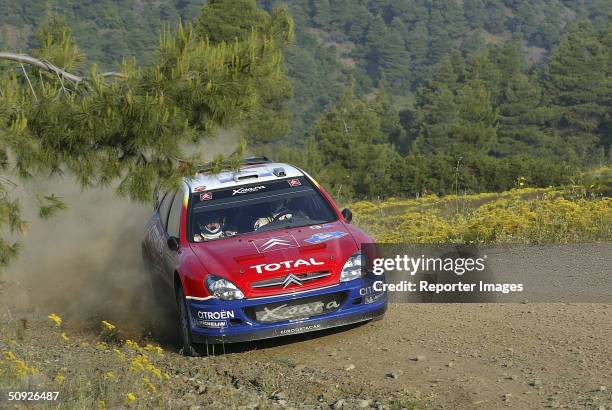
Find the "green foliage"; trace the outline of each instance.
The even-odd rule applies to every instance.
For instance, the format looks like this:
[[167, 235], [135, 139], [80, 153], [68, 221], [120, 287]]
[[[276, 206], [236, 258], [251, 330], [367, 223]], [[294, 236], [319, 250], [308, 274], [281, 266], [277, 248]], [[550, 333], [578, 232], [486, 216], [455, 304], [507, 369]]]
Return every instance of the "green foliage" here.
[[597, 33], [589, 24], [582, 22], [564, 37], [555, 51], [546, 72], [546, 96], [550, 102], [549, 120], [554, 127], [556, 133], [579, 153], [581, 158], [595, 156], [597, 143], [609, 141], [609, 131], [604, 130], [611, 114], [609, 103], [612, 99], [612, 85], [610, 61], [612, 50], [601, 38], [605, 36], [605, 32]]
[[195, 30], [200, 38], [207, 38], [213, 44], [225, 43], [230, 44], [235, 41], [244, 41], [255, 33], [266, 39], [263, 60], [269, 63], [252, 66], [253, 74], [261, 80], [254, 84], [253, 95], [257, 102], [247, 116], [248, 125], [245, 131], [252, 142], [260, 143], [278, 139], [288, 132], [290, 114], [287, 105], [292, 95], [292, 88], [286, 70], [282, 69], [282, 55], [279, 51], [293, 39], [293, 22], [285, 7], [280, 6], [275, 8], [269, 13], [258, 7], [255, 0], [217, 0], [208, 2], [195, 22]]
[[610, 92], [609, 67], [611, 49], [606, 41], [609, 28], [598, 32], [581, 24], [563, 39], [543, 77], [529, 68], [518, 45], [514, 41], [488, 47], [481, 53], [467, 57], [455, 52], [443, 58], [434, 71], [417, 91], [414, 108], [398, 113], [383, 89], [374, 99], [356, 97], [351, 89], [322, 115], [312, 129], [307, 147], [300, 150], [285, 148], [279, 156], [306, 165], [339, 198], [405, 196], [508, 190], [515, 187], [519, 180], [530, 186], [544, 187], [568, 183], [584, 165], [597, 165], [605, 161], [609, 151]]
[[[252, 110], [249, 137], [252, 142], [277, 142], [286, 134], [291, 142], [300, 143], [319, 113], [340, 98], [342, 88], [352, 76], [356, 81], [356, 92], [366, 95], [378, 87], [382, 78], [392, 96], [410, 96], [449, 53], [459, 49], [464, 56], [481, 52], [486, 45], [512, 38], [531, 55], [530, 60], [547, 61], [551, 52], [568, 29], [581, 19], [588, 19], [598, 31], [605, 28], [612, 12], [612, 2], [603, 0], [572, 1], [560, 0], [478, 0], [432, 2], [428, 0], [260, 0], [256, 2], [268, 12], [256, 7], [255, 0], [218, 1], [192, 0], [175, 2], [167, 0], [146, 3], [136, 0], [82, 2], [78, 0], [12, 1], [0, 3], [0, 47], [11, 50], [26, 50], [40, 46], [37, 28], [59, 15], [65, 16], [88, 57], [104, 69], [119, 69], [123, 58], [135, 57], [140, 64], [153, 58], [160, 33], [165, 25], [176, 27], [179, 21], [193, 21], [199, 33], [206, 33], [213, 43], [241, 38], [252, 30], [279, 34], [277, 40], [292, 32], [283, 14], [290, 13], [296, 21], [296, 40], [285, 51], [285, 63], [294, 93], [288, 112], [280, 108], [291, 96], [291, 90], [282, 74], [275, 81], [285, 86], [271, 88], [263, 83], [259, 90], [257, 110]], [[271, 26], [270, 21], [281, 23]]]
[[[46, 172], [67, 172], [75, 176], [84, 188], [118, 183], [118, 193], [137, 201], [148, 201], [157, 182], [167, 187], [178, 184], [181, 176], [193, 174], [199, 162], [198, 157], [186, 158], [183, 148], [210, 135], [219, 127], [238, 126], [259, 107], [260, 99], [257, 91], [262, 83], [272, 86], [273, 80], [283, 73], [282, 55], [274, 37], [253, 31], [234, 41], [214, 43], [197, 35], [191, 26], [181, 24], [176, 31], [164, 30], [153, 60], [148, 64], [139, 66], [135, 61], [124, 61], [120, 77], [108, 77], [98, 72], [95, 65], [90, 65], [89, 76], [77, 81], [30, 65], [13, 71], [7, 65], [0, 77], [0, 151], [5, 173], [11, 165], [22, 178]], [[41, 31], [42, 46], [33, 53], [51, 64], [62, 64], [76, 68], [82, 63], [82, 56], [68, 28], [55, 21]], [[10, 181], [0, 183], [0, 227], [11, 232], [23, 229], [18, 203], [9, 196], [6, 186]], [[64, 206], [58, 197], [50, 195], [41, 199], [40, 216], [47, 217]], [[17, 250], [16, 245], [2, 241], [0, 245], [0, 264], [7, 263]]]
[[[275, 152], [277, 158], [301, 165], [325, 184], [336, 198], [406, 196], [508, 190], [520, 183], [542, 187], [566, 183], [584, 166], [609, 162], [612, 139], [612, 41], [611, 2], [590, 0], [579, 4], [562, 0], [466, 0], [462, 2], [431, 2], [427, 0], [314, 0], [263, 1], [249, 0], [224, 0], [169, 3], [164, 0], [144, 8], [139, 0], [49, 3], [52, 14], [39, 3], [26, 0], [19, 8], [14, 1], [0, 4], [0, 46], [33, 50], [29, 53], [74, 73], [88, 72], [82, 81], [72, 81], [42, 69], [0, 64], [0, 164], [5, 179], [0, 179], [0, 230], [17, 233], [26, 228], [19, 216], [19, 205], [10, 194], [10, 169], [23, 178], [43, 172], [70, 172], [86, 187], [117, 183], [119, 192], [137, 201], [148, 201], [155, 182], [169, 188], [199, 167], [198, 157], [186, 157], [182, 148], [213, 133], [219, 127], [240, 127], [255, 150]], [[59, 198], [48, 196], [40, 198], [40, 216], [49, 216], [63, 206]], [[231, 158], [218, 157], [209, 165], [213, 170], [235, 165], [244, 149], [243, 144]], [[3, 239], [0, 243], [0, 266], [16, 254], [18, 245]], [[121, 71], [122, 77], [105, 77], [91, 61]], [[25, 23], [38, 28], [29, 34], [19, 30]]]
[[288, 148], [280, 151], [279, 157], [302, 165], [314, 173], [331, 192], [338, 197], [350, 198], [356, 195], [366, 195], [371, 196], [384, 195], [387, 191], [391, 176], [389, 160], [397, 155], [393, 148], [387, 141], [386, 131], [393, 128], [398, 129], [399, 120], [395, 111], [395, 118], [390, 118], [394, 115], [385, 110], [391, 110], [382, 97], [370, 102], [366, 102], [355, 97], [353, 87], [345, 88], [342, 98], [338, 103], [322, 114], [311, 132], [306, 148], [302, 150], [292, 150]]
[[43, 219], [47, 219], [54, 215], [58, 212], [62, 210], [66, 209], [66, 204], [58, 197], [52, 194], [51, 195], [47, 195], [39, 199], [40, 206], [39, 207], [39, 217]]

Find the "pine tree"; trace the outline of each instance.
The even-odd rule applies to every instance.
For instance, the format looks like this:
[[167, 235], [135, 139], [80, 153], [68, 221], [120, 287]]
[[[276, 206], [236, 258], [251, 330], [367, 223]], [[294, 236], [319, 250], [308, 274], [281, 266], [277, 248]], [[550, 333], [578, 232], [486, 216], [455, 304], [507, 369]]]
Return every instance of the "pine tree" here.
[[318, 27], [327, 27], [332, 19], [331, 9], [329, 0], [313, 0], [312, 3], [313, 8], [312, 15], [312, 20], [314, 24]]
[[428, 70], [427, 59], [429, 39], [429, 35], [426, 23], [423, 21], [416, 23], [413, 28], [409, 31], [405, 40], [406, 46], [411, 58], [412, 75], [415, 80], [423, 78]]
[[509, 80], [501, 96], [502, 102], [500, 106], [500, 123], [498, 131], [498, 143], [494, 150], [495, 155], [502, 156], [508, 156], [522, 154], [538, 153], [543, 156], [550, 156], [557, 147], [552, 143], [551, 138], [543, 132], [538, 116], [542, 97], [541, 86], [524, 74], [518, 73]]
[[493, 148], [497, 141], [497, 124], [498, 118], [497, 113], [492, 104], [490, 91], [489, 93], [484, 82], [478, 80], [474, 80], [467, 83], [458, 91], [455, 103], [458, 108], [457, 120], [451, 127], [450, 135], [451, 143], [451, 151], [458, 152], [466, 151], [487, 154]]
[[[207, 38], [214, 44], [231, 43], [237, 40], [245, 40], [255, 32], [263, 36], [268, 40], [266, 53], [275, 54], [282, 58], [278, 51], [288, 43], [292, 38], [293, 23], [284, 7], [276, 7], [269, 13], [258, 7], [255, 0], [216, 0], [207, 3], [203, 8], [202, 13], [196, 21], [195, 29], [200, 38]], [[275, 65], [269, 73], [265, 71], [270, 69], [262, 64], [260, 73], [255, 73], [262, 79], [255, 85], [254, 96], [257, 100], [247, 119], [249, 124], [245, 131], [249, 140], [254, 143], [268, 142], [279, 139], [287, 133], [289, 125], [290, 115], [287, 104], [292, 96], [292, 86], [286, 71]]]
[[404, 45], [404, 41], [399, 31], [395, 30], [392, 26], [387, 30], [384, 45], [380, 52], [380, 69], [381, 77], [384, 76], [385, 80], [388, 84], [394, 90], [396, 94], [406, 94], [410, 91], [411, 77], [411, 65], [410, 56]]
[[[612, 107], [612, 18], [605, 29], [601, 31], [599, 38], [601, 43], [604, 45], [607, 58], [605, 65], [606, 68], [604, 76], [604, 81], [600, 86], [600, 90], [598, 100], [598, 105], [605, 107]], [[600, 141], [607, 153], [610, 158], [612, 142], [612, 109], [608, 109], [603, 118], [600, 124]]]
[[[64, 172], [72, 174], [86, 188], [116, 183], [119, 193], [137, 201], [150, 201], [156, 183], [166, 188], [175, 187], [182, 176], [193, 175], [200, 161], [197, 155], [188, 158], [183, 151], [186, 144], [197, 142], [214, 133], [218, 126], [230, 127], [238, 125], [261, 105], [255, 91], [263, 83], [270, 84], [283, 72], [282, 54], [274, 38], [255, 31], [237, 41], [216, 44], [197, 36], [191, 27], [180, 25], [176, 32], [164, 30], [154, 58], [148, 65], [139, 66], [133, 61], [126, 60], [120, 73], [99, 73], [95, 65], [91, 65], [87, 77], [78, 74], [85, 62], [68, 28], [54, 23], [40, 33], [41, 47], [32, 53], [39, 59], [7, 53], [0, 54], [0, 59], [20, 62], [17, 68], [0, 70], [0, 156], [4, 174], [0, 180], [0, 228], [15, 233], [26, 229], [20, 217], [18, 202], [8, 194], [12, 168], [21, 179], [42, 173]], [[7, 264], [18, 249], [17, 245], [3, 238], [0, 242], [0, 264]], [[61, 202], [50, 194], [40, 199], [41, 216], [48, 216], [55, 209], [61, 208]], [[71, 68], [72, 72], [59, 68], [58, 64]]]
[[609, 92], [609, 87], [601, 86], [610, 82], [606, 76], [609, 71], [609, 56], [604, 45], [598, 38], [597, 34], [588, 23], [583, 22], [565, 36], [553, 54], [551, 61], [547, 69], [546, 85], [546, 95], [550, 102], [551, 112], [551, 125], [556, 133], [575, 149], [578, 155], [583, 161], [592, 162], [596, 154], [596, 145], [601, 139], [600, 128], [605, 121], [605, 117], [609, 112], [609, 106], [602, 103], [605, 99], [605, 94]]
[[323, 114], [314, 126], [312, 132], [323, 160], [323, 168], [319, 175], [321, 179], [330, 189], [332, 193], [345, 197], [382, 195], [386, 193], [386, 188], [391, 182], [389, 157], [394, 155], [395, 151], [387, 143], [387, 138], [383, 131], [380, 117], [373, 106], [355, 97], [352, 87], [346, 89], [340, 101]]
[[464, 0], [464, 14], [467, 22], [471, 29], [481, 29], [484, 23], [486, 15], [485, 9], [485, 5], [483, 0]]

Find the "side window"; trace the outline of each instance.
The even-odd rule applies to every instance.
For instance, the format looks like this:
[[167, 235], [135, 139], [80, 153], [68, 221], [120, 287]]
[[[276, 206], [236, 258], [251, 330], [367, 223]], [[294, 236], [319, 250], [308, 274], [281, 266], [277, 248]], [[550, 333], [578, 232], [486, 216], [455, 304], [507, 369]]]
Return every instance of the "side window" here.
[[180, 190], [175, 196], [170, 210], [167, 227], [167, 231], [170, 236], [179, 237], [180, 225], [183, 206], [183, 194]]
[[167, 226], [169, 210], [170, 210], [170, 206], [174, 197], [175, 193], [173, 192], [170, 192], [166, 193], [160, 204], [159, 211], [159, 212], [163, 227], [166, 228]]

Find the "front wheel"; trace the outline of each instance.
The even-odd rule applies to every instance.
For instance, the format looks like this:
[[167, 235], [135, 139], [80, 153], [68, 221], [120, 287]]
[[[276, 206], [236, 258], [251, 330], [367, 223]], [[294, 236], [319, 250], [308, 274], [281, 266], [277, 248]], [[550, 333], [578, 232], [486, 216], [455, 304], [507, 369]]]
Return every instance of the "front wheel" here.
[[200, 350], [201, 350], [199, 345], [193, 342], [187, 305], [184, 293], [183, 288], [179, 287], [177, 294], [177, 301], [179, 317], [179, 321], [182, 343], [182, 353], [187, 356], [197, 357], [201, 355]]

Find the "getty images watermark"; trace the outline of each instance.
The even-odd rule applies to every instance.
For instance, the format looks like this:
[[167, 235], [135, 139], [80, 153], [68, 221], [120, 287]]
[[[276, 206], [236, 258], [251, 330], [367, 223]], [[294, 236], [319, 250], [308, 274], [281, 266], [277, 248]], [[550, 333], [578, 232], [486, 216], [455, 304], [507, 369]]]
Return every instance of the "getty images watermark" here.
[[484, 246], [447, 244], [440, 245], [422, 244], [397, 244], [362, 244], [362, 265], [371, 279], [371, 291], [375, 293], [386, 291], [391, 302], [441, 302], [445, 303], [460, 302], [570, 302], [609, 303], [612, 286], [608, 273], [612, 270], [612, 243], [590, 244]]
[[[417, 273], [451, 273], [459, 277], [465, 274], [485, 272], [487, 255], [480, 257], [427, 257], [423, 255], [416, 257], [405, 255], [396, 255], [391, 258], [374, 258], [372, 266], [372, 273], [379, 276], [393, 272], [402, 272], [415, 277]], [[432, 292], [437, 294], [443, 292], [473, 292], [477, 290], [481, 292], [500, 292], [504, 294], [523, 291], [523, 283], [487, 283], [480, 280], [475, 283], [459, 281], [452, 283], [438, 283], [421, 280], [416, 281], [402, 280], [398, 283], [386, 283], [382, 280], [376, 280], [373, 285], [375, 291], [402, 292]]]

